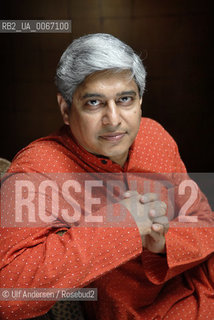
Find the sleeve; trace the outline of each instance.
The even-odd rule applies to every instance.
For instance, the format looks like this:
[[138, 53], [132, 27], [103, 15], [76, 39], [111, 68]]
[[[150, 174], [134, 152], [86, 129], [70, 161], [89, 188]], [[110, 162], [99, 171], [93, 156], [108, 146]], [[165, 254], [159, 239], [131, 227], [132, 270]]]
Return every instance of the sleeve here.
[[170, 223], [170, 227], [168, 232], [166, 235], [166, 255], [160, 255], [154, 254], [146, 250], [143, 251], [142, 256], [142, 263], [147, 277], [153, 284], [161, 284], [181, 273], [198, 265], [214, 254], [214, 214], [211, 209], [205, 196], [200, 190], [198, 186], [192, 181], [186, 172], [186, 169], [180, 157], [176, 143], [174, 141], [174, 172], [172, 175], [172, 179], [174, 187], [175, 201], [175, 214], [174, 218]]
[[[1, 284], [1, 288], [77, 288], [85, 286], [99, 277], [135, 257], [142, 252], [142, 241], [136, 226], [126, 227], [91, 227], [83, 226], [77, 227], [73, 226], [69, 227], [63, 224], [61, 220], [58, 226], [50, 227], [12, 227], [12, 225], [6, 227], [1, 224], [1, 235], [0, 239], [1, 245], [1, 261], [0, 266]], [[54, 301], [14, 301], [1, 301], [0, 308], [2, 314], [5, 319], [23, 319], [38, 316], [48, 311], [54, 303]], [[14, 195], [11, 191], [11, 186], [9, 186], [8, 197], [4, 197], [0, 204], [4, 207], [3, 214], [7, 216], [7, 221], [13, 220], [15, 214], [13, 201]], [[96, 211], [97, 215], [101, 216], [105, 215], [105, 206]], [[120, 204], [114, 204], [114, 209], [116, 213], [120, 211]], [[58, 231], [66, 231], [61, 237], [58, 233]], [[130, 215], [127, 210], [126, 215]]]

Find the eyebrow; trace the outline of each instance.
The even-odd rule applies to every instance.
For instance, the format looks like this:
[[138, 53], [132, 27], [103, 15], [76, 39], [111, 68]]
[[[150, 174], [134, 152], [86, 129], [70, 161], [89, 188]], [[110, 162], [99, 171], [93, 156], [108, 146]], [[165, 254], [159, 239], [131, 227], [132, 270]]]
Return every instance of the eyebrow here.
[[[86, 93], [82, 98], [82, 99], [91, 98], [96, 98], [94, 97], [101, 98], [106, 98], [106, 96], [101, 94], [95, 93]], [[123, 91], [116, 94], [116, 97], [123, 95], [131, 95], [135, 96], [137, 95], [135, 91], [131, 90], [132, 91]]]

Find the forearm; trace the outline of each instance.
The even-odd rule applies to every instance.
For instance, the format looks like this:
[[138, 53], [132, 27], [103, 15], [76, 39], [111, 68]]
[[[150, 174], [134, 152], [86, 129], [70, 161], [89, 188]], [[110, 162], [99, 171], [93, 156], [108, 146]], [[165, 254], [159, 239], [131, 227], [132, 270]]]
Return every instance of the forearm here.
[[[5, 239], [1, 246], [3, 249], [1, 255], [2, 260], [1, 269], [1, 287], [6, 288], [68, 288], [83, 287], [109, 271], [128, 261], [141, 253], [142, 249], [142, 244], [140, 236], [137, 229], [133, 227], [115, 228], [75, 227], [68, 229], [61, 237], [57, 232], [65, 231], [65, 228], [57, 229], [49, 228], [33, 229], [8, 229], [7, 231], [3, 229], [2, 239]], [[12, 316], [16, 315], [22, 317], [29, 308], [29, 301], [13, 301], [9, 310], [4, 301], [1, 308], [10, 318], [12, 309]], [[39, 310], [43, 310], [47, 311], [51, 306], [51, 301], [39, 303], [39, 309], [37, 301], [31, 301], [31, 313], [27, 318], [39, 315]]]

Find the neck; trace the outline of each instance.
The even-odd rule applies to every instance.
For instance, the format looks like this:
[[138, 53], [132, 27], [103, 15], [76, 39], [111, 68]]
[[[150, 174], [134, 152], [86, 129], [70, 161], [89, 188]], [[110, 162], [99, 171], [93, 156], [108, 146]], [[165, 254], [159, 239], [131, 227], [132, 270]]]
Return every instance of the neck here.
[[117, 163], [118, 164], [119, 164], [122, 168], [127, 160], [128, 156], [128, 151], [122, 156], [120, 156], [116, 157], [118, 156], [113, 157], [109, 157], [109, 159], [113, 162]]

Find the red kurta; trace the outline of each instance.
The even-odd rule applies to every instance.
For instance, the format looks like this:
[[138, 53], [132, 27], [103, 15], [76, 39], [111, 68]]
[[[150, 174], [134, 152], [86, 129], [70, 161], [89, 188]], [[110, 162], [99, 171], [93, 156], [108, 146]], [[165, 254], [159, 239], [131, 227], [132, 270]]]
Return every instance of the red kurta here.
[[[181, 227], [172, 226], [166, 236], [166, 257], [151, 253], [146, 250], [142, 250], [142, 242], [137, 228], [70, 228], [62, 237], [55, 233], [66, 228], [1, 228], [1, 288], [13, 288], [69, 288], [88, 286], [98, 288], [98, 301], [85, 303], [87, 313], [91, 319], [107, 320], [154, 319], [169, 319], [173, 320], [182, 319], [207, 319], [212, 320], [214, 315], [214, 233], [211, 227], [202, 228]], [[129, 173], [140, 172], [168, 173], [187, 172], [180, 158], [176, 143], [162, 127], [153, 120], [142, 118], [140, 129], [134, 144], [130, 149], [128, 161], [123, 168], [109, 160], [92, 155], [78, 145], [71, 136], [68, 127], [63, 127], [59, 133], [38, 140], [32, 143], [18, 154], [10, 167], [9, 172], [38, 172], [42, 173], [97, 172]], [[1, 319], [24, 319], [34, 317], [46, 313], [54, 303], [48, 301], [5, 301], [0, 304]], [[205, 221], [213, 222], [214, 218], [204, 196], [199, 192], [196, 205], [191, 210]], [[8, 217], [14, 213], [8, 211]]]

